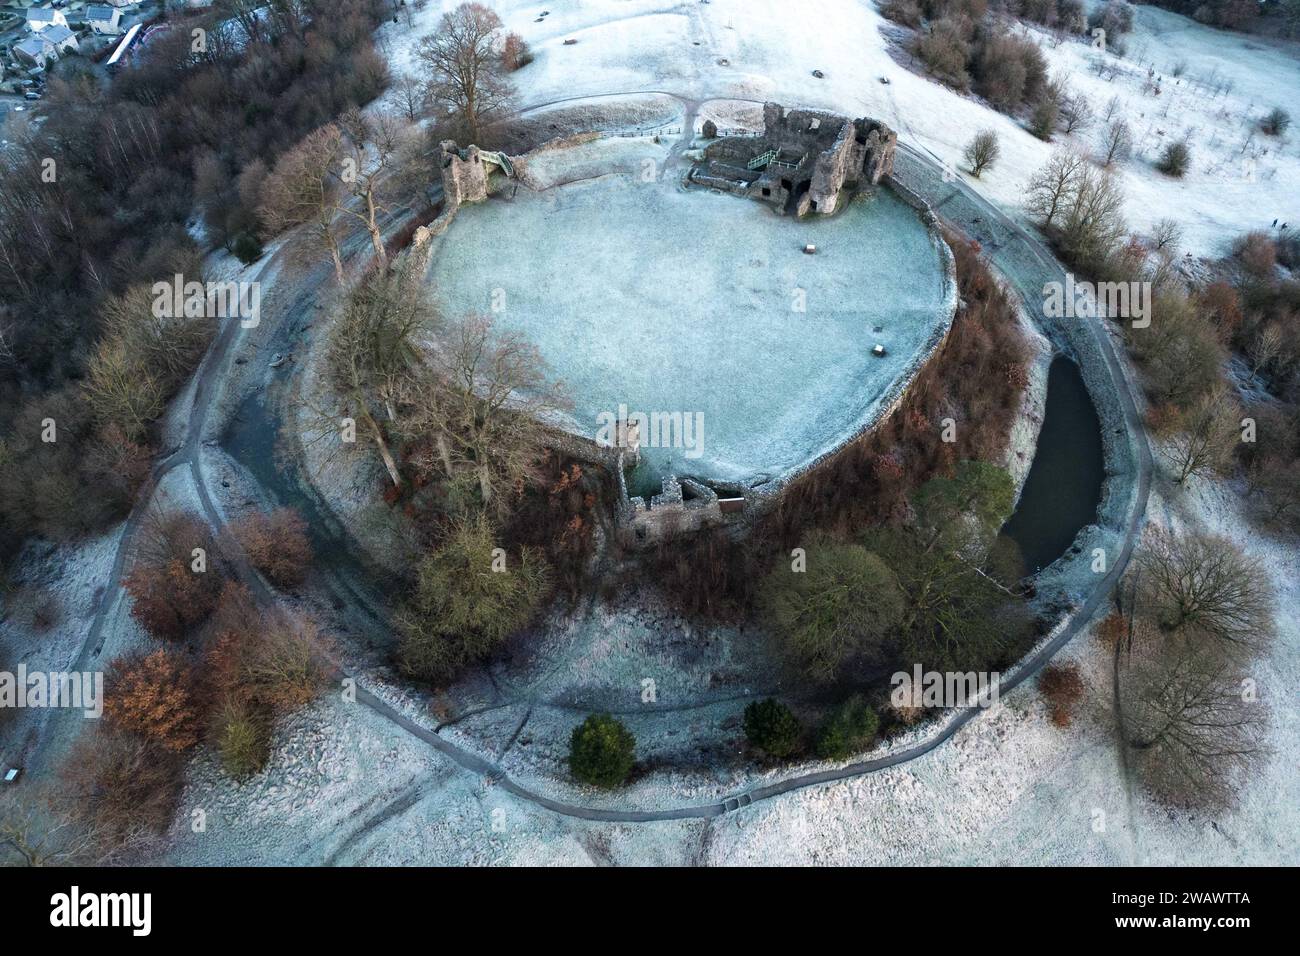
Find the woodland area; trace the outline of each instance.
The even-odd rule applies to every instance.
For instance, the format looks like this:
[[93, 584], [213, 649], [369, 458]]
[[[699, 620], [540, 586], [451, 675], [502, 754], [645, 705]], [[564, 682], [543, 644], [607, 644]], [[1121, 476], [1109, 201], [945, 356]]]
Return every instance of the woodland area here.
[[[107, 84], [71, 58], [50, 82], [45, 101], [47, 118], [34, 137], [5, 151], [0, 178], [0, 423], [0, 564], [7, 562], [30, 534], [58, 540], [96, 529], [121, 516], [148, 470], [154, 421], [201, 355], [212, 329], [201, 323], [156, 320], [146, 307], [149, 286], [178, 274], [198, 278], [203, 249], [186, 227], [198, 208], [209, 241], [258, 254], [258, 182], [275, 159], [306, 133], [380, 94], [388, 81], [387, 66], [370, 39], [387, 6], [379, 0], [273, 0], [263, 16], [246, 0], [220, 0], [211, 10], [184, 22], [207, 30], [205, 51], [193, 53], [189, 29], [162, 34], [139, 63]], [[251, 37], [242, 47], [214, 24], [233, 17]], [[42, 440], [42, 422], [53, 419], [57, 440]]]

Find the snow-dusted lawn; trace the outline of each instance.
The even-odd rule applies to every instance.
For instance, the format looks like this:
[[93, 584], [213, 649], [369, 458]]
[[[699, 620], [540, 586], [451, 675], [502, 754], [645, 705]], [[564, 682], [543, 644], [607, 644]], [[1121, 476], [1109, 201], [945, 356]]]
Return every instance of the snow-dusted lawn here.
[[[493, 4], [508, 29], [523, 35], [537, 60], [514, 75], [524, 106], [604, 93], [660, 90], [699, 100], [728, 97], [834, 109], [849, 115], [878, 117], [895, 127], [904, 141], [960, 169], [962, 148], [978, 129], [993, 128], [1002, 137], [1002, 160], [981, 179], [980, 190], [1014, 213], [1021, 209], [1025, 184], [1057, 145], [1039, 142], [1012, 119], [898, 66], [880, 27], [893, 28], [868, 0], [818, 0], [816, 14], [805, 16], [779, 0], [719, 0], [668, 7], [645, 0], [562, 0], [546, 5], [499, 0]], [[1089, 97], [1099, 113], [1114, 95], [1137, 138], [1137, 153], [1118, 173], [1128, 196], [1130, 225], [1140, 232], [1162, 217], [1174, 217], [1185, 226], [1185, 248], [1197, 255], [1222, 255], [1228, 238], [1250, 228], [1267, 228], [1275, 216], [1300, 228], [1300, 156], [1295, 129], [1283, 141], [1257, 134], [1245, 145], [1250, 123], [1277, 105], [1296, 111], [1290, 97], [1300, 86], [1300, 49], [1209, 28], [1153, 7], [1137, 6], [1135, 31], [1124, 39], [1128, 57], [1113, 61], [1127, 72], [1109, 81], [1089, 71], [1094, 53], [1083, 41], [1056, 42], [1047, 32], [1033, 31], [1055, 76]], [[416, 71], [412, 48], [456, 0], [443, 0], [416, 14], [414, 26], [388, 24], [380, 31], [395, 68]], [[1167, 141], [1191, 133], [1194, 165], [1185, 180], [1173, 180], [1155, 170], [1153, 163]], [[1095, 151], [1104, 124], [1099, 120], [1091, 129], [1057, 143]], [[1159, 96], [1144, 89], [1150, 67], [1162, 78]], [[1181, 79], [1171, 75], [1178, 63], [1186, 65]], [[542, 23], [534, 22], [543, 8], [551, 11]], [[1229, 81], [1228, 92], [1209, 91]]]
[[[775, 215], [760, 203], [701, 189], [682, 190], [672, 172], [646, 183], [637, 172], [572, 181], [596, 173], [601, 165], [581, 158], [593, 149], [612, 150], [606, 169], [617, 165], [631, 141], [614, 139], [579, 147], [567, 173], [554, 165], [565, 159], [549, 153], [548, 181], [568, 183], [536, 193], [522, 185], [514, 195], [463, 208], [435, 250], [430, 275], [435, 296], [445, 314], [490, 313], [501, 328], [521, 331], [536, 346], [574, 400], [575, 431], [596, 439], [600, 414], [678, 412], [703, 425], [698, 455], [689, 447], [647, 447], [647, 461], [657, 471], [742, 481], [762, 473], [779, 476], [828, 450], [874, 418], [883, 395], [913, 368], [913, 360], [949, 321], [953, 291], [945, 279], [941, 250], [915, 212], [883, 188], [833, 217], [799, 221]], [[870, 354], [877, 342], [890, 350], [882, 359]], [[810, 241], [819, 248], [813, 257], [801, 251]]]

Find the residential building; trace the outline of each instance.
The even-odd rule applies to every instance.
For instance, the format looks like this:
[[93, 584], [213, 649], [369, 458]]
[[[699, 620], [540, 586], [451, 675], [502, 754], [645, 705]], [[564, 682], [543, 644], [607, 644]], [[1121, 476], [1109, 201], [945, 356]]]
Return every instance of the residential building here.
[[62, 11], [47, 7], [33, 7], [26, 10], [26, 24], [31, 33], [40, 33], [49, 28], [56, 26], [67, 26], [67, 19]]
[[91, 4], [84, 9], [84, 20], [94, 33], [101, 35], [117, 35], [122, 32], [121, 19], [121, 10], [110, 5], [104, 4]]

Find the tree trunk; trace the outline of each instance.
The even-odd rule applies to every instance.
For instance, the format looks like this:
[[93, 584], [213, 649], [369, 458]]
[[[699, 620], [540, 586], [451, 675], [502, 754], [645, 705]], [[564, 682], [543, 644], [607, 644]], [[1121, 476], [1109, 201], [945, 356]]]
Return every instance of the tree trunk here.
[[346, 282], [342, 260], [338, 244], [328, 226], [322, 230], [322, 239], [329, 251], [333, 262], [337, 282], [340, 287], [344, 286]]
[[383, 462], [395, 487], [402, 487], [402, 480], [396, 462], [386, 442], [381, 426], [367, 411], [364, 415], [369, 426]]
[[367, 213], [366, 225], [370, 235], [375, 253], [381, 267], [386, 267], [388, 261], [387, 252], [383, 242], [381, 231], [378, 226], [372, 186], [366, 193]]
[[448, 480], [452, 477], [453, 468], [451, 456], [445, 435], [439, 433], [437, 437], [437, 445]]

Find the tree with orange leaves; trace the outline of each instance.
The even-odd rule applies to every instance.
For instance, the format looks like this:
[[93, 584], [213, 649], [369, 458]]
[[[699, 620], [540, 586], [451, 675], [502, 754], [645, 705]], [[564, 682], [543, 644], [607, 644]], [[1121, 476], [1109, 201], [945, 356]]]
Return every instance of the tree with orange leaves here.
[[170, 751], [179, 752], [187, 749], [198, 742], [199, 710], [194, 687], [195, 679], [193, 670], [179, 654], [160, 649], [146, 655], [138, 654], [118, 658], [111, 664], [107, 675], [104, 708], [108, 723], [115, 729], [140, 736]]

